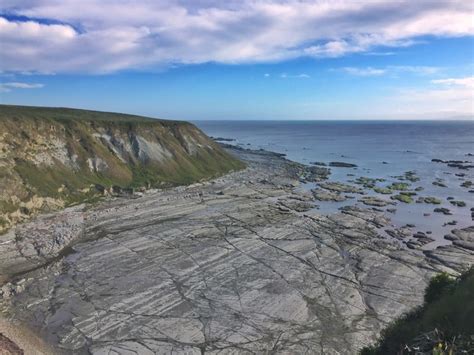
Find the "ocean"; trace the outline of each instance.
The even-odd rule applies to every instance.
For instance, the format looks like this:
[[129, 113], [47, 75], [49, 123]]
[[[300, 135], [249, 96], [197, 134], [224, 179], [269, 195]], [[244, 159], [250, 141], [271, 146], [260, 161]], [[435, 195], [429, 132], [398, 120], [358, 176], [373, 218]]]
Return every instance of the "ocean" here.
[[[443, 236], [455, 228], [460, 228], [473, 225], [470, 209], [474, 207], [474, 199], [473, 186], [469, 188], [460, 186], [466, 181], [474, 181], [474, 169], [461, 169], [441, 163], [432, 162], [432, 159], [455, 160], [474, 163], [474, 125], [474, 121], [196, 121], [195, 124], [210, 136], [231, 139], [228, 143], [251, 149], [263, 149], [286, 154], [288, 159], [309, 165], [313, 162], [327, 163], [333, 161], [338, 161], [356, 164], [357, 168], [331, 168], [330, 181], [350, 182], [359, 177], [384, 178], [386, 182], [379, 183], [381, 187], [400, 180], [396, 178], [408, 171], [413, 171], [421, 180], [411, 183], [413, 188], [418, 187], [424, 188], [414, 198], [432, 196], [442, 200], [442, 205], [434, 205], [423, 203], [397, 204], [395, 213], [387, 213], [395, 228], [414, 223], [416, 231], [428, 232], [435, 241], [425, 247], [430, 248], [449, 243]], [[360, 203], [355, 198], [341, 202], [317, 202], [317, 208], [322, 215], [336, 212], [342, 206]], [[432, 211], [437, 207], [444, 207], [449, 209], [453, 215], [446, 215]], [[447, 198], [466, 202], [466, 207], [453, 206]], [[446, 187], [432, 185], [437, 180], [443, 183]], [[315, 188], [314, 183], [302, 187], [308, 189]], [[369, 195], [377, 195], [373, 191], [368, 190]], [[378, 195], [388, 200], [388, 196]]]

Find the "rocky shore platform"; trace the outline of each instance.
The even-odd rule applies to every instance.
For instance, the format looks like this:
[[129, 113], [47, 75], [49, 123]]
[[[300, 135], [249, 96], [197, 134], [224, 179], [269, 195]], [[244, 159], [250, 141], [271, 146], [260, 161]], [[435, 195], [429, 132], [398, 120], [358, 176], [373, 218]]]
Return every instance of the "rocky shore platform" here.
[[[474, 263], [474, 227], [455, 230], [452, 244], [428, 251], [407, 248], [399, 239], [405, 237], [402, 230], [384, 231], [391, 228], [389, 214], [379, 208], [381, 203], [364, 199], [366, 205], [342, 207], [339, 212], [322, 217], [314, 207], [318, 202], [313, 193], [297, 187], [303, 182], [325, 180], [329, 174], [325, 168], [307, 166], [292, 162], [277, 154], [226, 147], [228, 151], [247, 163], [248, 168], [211, 181], [160, 191], [150, 191], [136, 198], [117, 198], [92, 206], [80, 206], [21, 225], [0, 238], [0, 317], [11, 324], [21, 324], [39, 335], [62, 354], [250, 354], [259, 353], [298, 354], [351, 354], [375, 340], [381, 329], [402, 313], [421, 303], [428, 280], [437, 272], [445, 271], [455, 274]], [[21, 340], [11, 338], [21, 348]]]

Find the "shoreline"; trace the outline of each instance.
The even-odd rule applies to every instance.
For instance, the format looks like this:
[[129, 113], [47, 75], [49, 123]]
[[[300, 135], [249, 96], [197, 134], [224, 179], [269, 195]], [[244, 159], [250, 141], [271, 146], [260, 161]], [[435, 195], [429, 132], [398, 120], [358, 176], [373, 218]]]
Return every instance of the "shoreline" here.
[[[394, 233], [406, 236], [400, 240], [411, 249], [433, 250], [440, 246], [451, 246], [452, 229], [462, 229], [474, 225], [474, 205], [472, 205], [472, 186], [474, 177], [470, 171], [474, 165], [469, 159], [474, 155], [468, 151], [462, 155], [463, 160], [452, 160], [452, 158], [439, 159], [437, 155], [429, 155], [429, 162], [425, 160], [423, 168], [414, 167], [398, 169], [394, 164], [381, 160], [379, 166], [384, 166], [383, 171], [387, 167], [390, 172], [372, 171], [373, 165], [352, 156], [334, 154], [331, 159], [320, 157], [321, 161], [314, 161], [308, 158], [308, 148], [303, 147], [295, 161], [310, 166], [331, 168], [330, 182], [341, 183], [334, 189], [329, 186], [321, 186], [317, 183], [304, 183], [303, 188], [314, 193], [316, 189], [324, 194], [315, 193], [318, 202], [317, 211], [324, 215], [338, 213], [341, 207], [358, 205], [386, 212], [392, 221]], [[225, 139], [227, 146], [242, 149], [248, 148], [255, 149], [251, 144], [233, 137]], [[291, 156], [295, 159], [296, 150], [280, 146], [279, 155], [286, 157]], [[426, 169], [438, 169], [433, 176], [426, 176]], [[406, 155], [421, 154], [406, 149]], [[361, 192], [353, 191], [354, 187], [359, 188]], [[415, 239], [421, 239], [421, 244]], [[330, 161], [340, 159], [343, 161]]]
[[[143, 314], [143, 309], [129, 313], [128, 296], [103, 296], [106, 300], [96, 298], [105, 289], [125, 286], [129, 282], [121, 268], [132, 263], [136, 256], [140, 256], [135, 274], [141, 275], [144, 270], [154, 270], [171, 291], [179, 300], [186, 295], [179, 304], [167, 306], [187, 315], [187, 307], [204, 317], [209, 311], [192, 290], [204, 287], [200, 279], [194, 279], [192, 272], [202, 275], [205, 285], [225, 270], [226, 277], [213, 287], [205, 286], [205, 294], [229, 294], [229, 307], [237, 309], [241, 317], [256, 320], [246, 311], [244, 294], [269, 312], [261, 325], [274, 324], [275, 313], [287, 321], [277, 327], [298, 337], [299, 341], [290, 345], [289, 338], [282, 345], [282, 350], [295, 351], [309, 344], [315, 345], [321, 334], [329, 331], [312, 308], [327, 307], [337, 314], [343, 312], [360, 329], [350, 336], [344, 332], [345, 320], [335, 326], [334, 335], [338, 334], [349, 349], [372, 341], [385, 322], [420, 302], [424, 287], [430, 275], [440, 270], [455, 272], [460, 268], [460, 257], [472, 262], [474, 255], [458, 245], [434, 250], [428, 256], [397, 247], [397, 235], [390, 241], [378, 233], [390, 223], [382, 213], [374, 210], [350, 207], [332, 216], [322, 216], [312, 209], [316, 201], [310, 191], [296, 191], [301, 182], [323, 180], [324, 170], [289, 161], [277, 153], [226, 148], [248, 163], [248, 168], [210, 181], [147, 194], [137, 199], [117, 199], [104, 202], [81, 211], [65, 211], [69, 222], [74, 215], [81, 227], [68, 237], [80, 235], [82, 239], [72, 245], [72, 253], [59, 258], [52, 265], [24, 274], [25, 280], [19, 285], [13, 282], [7, 298], [16, 299], [17, 305], [11, 308], [5, 300], [3, 306], [11, 316], [29, 321], [30, 315], [21, 308], [38, 298], [32, 291], [38, 277], [42, 279], [37, 286], [46, 291], [53, 285], [74, 300], [79, 291], [74, 285], [81, 280], [92, 294], [66, 307], [53, 296], [43, 295], [69, 319], [72, 315], [67, 307], [78, 307], [79, 319], [89, 322], [89, 299], [107, 303], [120, 311], [114, 316], [127, 315], [138, 325], [150, 325], [145, 319], [130, 314]], [[206, 340], [206, 332], [194, 340], [198, 325], [191, 318], [186, 318], [196, 329], [189, 334], [184, 325], [167, 325], [180, 335], [177, 339], [168, 335], [155, 341], [154, 349], [186, 349], [192, 352], [204, 347], [211, 352], [219, 348]], [[45, 317], [36, 321], [59, 339], [69, 338], [66, 349], [85, 349], [89, 351], [114, 347], [114, 343], [81, 345], [81, 333], [97, 332], [87, 326], [78, 333], [74, 328], [62, 330], [48, 323], [49, 311], [39, 304], [36, 311]], [[228, 307], [216, 306], [219, 326], [226, 335], [236, 321], [227, 319]], [[397, 310], [388, 312], [386, 296], [400, 287], [400, 283], [406, 282], [397, 298], [404, 299]], [[154, 280], [148, 281], [139, 276], [134, 294], [145, 296], [147, 289], [159, 287]], [[238, 285], [250, 285], [247, 276], [260, 275], [252, 282], [259, 286], [253, 294], [252, 288], [234, 289]], [[109, 283], [100, 274], [106, 270], [122, 281]], [[243, 270], [243, 276], [228, 269], [229, 259]], [[339, 344], [326, 340], [325, 347], [344, 352]], [[229, 349], [236, 349], [246, 342], [238, 339], [228, 344]], [[373, 262], [383, 265], [379, 275], [372, 272]], [[105, 312], [104, 317], [113, 329], [118, 325]], [[312, 284], [306, 286], [297, 281], [302, 277], [312, 280]], [[304, 325], [294, 330], [288, 325], [297, 320]], [[202, 265], [214, 265], [220, 272], [212, 272]], [[278, 270], [283, 265], [291, 266], [285, 275]], [[339, 302], [330, 301], [337, 293], [342, 297]], [[276, 299], [277, 304], [265, 299], [266, 294]], [[354, 300], [354, 306], [342, 306], [348, 300]], [[314, 340], [296, 334], [311, 333]], [[328, 322], [336, 321], [330, 313], [326, 315]], [[319, 292], [324, 289], [332, 296], [328, 298]], [[257, 345], [265, 349], [267, 343], [261, 340]], [[335, 286], [329, 286], [324, 278], [331, 279]], [[147, 256], [147, 249], [153, 250], [153, 258]], [[161, 323], [165, 310], [155, 320]], [[94, 335], [99, 340], [108, 331]], [[362, 332], [362, 323], [371, 330]], [[139, 345], [127, 344], [127, 348], [134, 349]], [[237, 285], [227, 284], [229, 277]], [[173, 250], [172, 245], [180, 245], [180, 249]], [[173, 253], [174, 258], [169, 259], [166, 253]], [[96, 259], [88, 259], [88, 255], [97, 255]], [[402, 276], [392, 275], [397, 269]], [[124, 346], [124, 339], [115, 339]], [[386, 287], [388, 291], [380, 291], [380, 286]], [[163, 295], [155, 301], [167, 299]], [[188, 250], [183, 255], [177, 250]], [[174, 267], [168, 271], [168, 263]]]

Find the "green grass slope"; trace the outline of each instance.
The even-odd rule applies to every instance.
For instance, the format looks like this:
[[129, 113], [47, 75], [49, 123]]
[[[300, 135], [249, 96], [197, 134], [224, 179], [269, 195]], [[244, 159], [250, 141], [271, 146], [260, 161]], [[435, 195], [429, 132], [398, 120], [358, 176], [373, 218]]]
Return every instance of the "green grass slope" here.
[[188, 184], [221, 175], [244, 167], [243, 163], [229, 155], [195, 126], [187, 122], [162, 120], [123, 114], [61, 108], [28, 107], [0, 105], [0, 231], [36, 212], [59, 208], [107, 194], [113, 186], [123, 188], [149, 188]]
[[413, 310], [400, 318], [383, 330], [379, 342], [373, 346], [367, 347], [361, 351], [360, 355], [422, 354], [433, 354], [437, 355], [446, 354], [474, 354], [474, 267], [456, 279], [446, 274], [440, 274], [432, 279], [425, 292], [425, 300], [423, 305]]

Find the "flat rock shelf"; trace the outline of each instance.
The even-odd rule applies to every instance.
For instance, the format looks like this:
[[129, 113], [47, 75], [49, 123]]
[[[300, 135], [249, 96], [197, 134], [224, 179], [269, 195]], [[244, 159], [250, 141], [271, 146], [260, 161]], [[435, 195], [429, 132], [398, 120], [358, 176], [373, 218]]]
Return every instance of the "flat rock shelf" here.
[[[351, 354], [375, 340], [381, 329], [402, 313], [421, 303], [424, 289], [430, 277], [441, 270], [456, 273], [474, 261], [474, 252], [465, 246], [474, 239], [474, 231], [470, 229], [457, 233], [461, 242], [424, 252], [408, 249], [395, 238], [382, 232], [390, 223], [388, 216], [371, 208], [352, 206], [327, 216], [320, 216], [313, 207], [317, 202], [312, 193], [295, 187], [308, 174], [307, 167], [267, 152], [227, 148], [230, 152], [246, 162], [249, 168], [211, 181], [162, 191], [149, 192], [138, 198], [121, 198], [107, 201], [95, 206], [72, 209], [63, 212], [73, 231], [67, 233], [67, 223], [63, 222], [59, 229], [46, 225], [62, 215], [41, 217], [12, 231], [8, 243], [0, 244], [0, 255], [11, 255], [6, 264], [9, 270], [15, 270], [15, 260], [20, 264], [21, 273], [4, 275], [0, 308], [2, 317], [27, 325], [62, 352], [70, 354], [167, 354], [171, 353], [204, 354], [267, 353], [300, 354], [306, 353]], [[40, 224], [45, 232], [33, 239], [26, 236]], [[14, 250], [29, 252], [15, 259]], [[59, 253], [57, 244], [67, 247], [67, 252]]]

